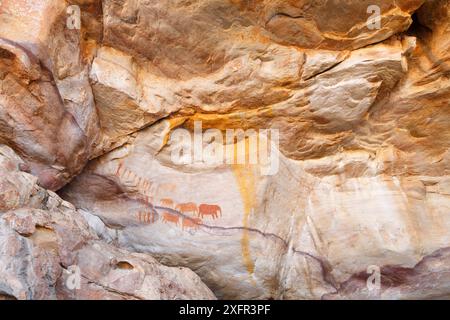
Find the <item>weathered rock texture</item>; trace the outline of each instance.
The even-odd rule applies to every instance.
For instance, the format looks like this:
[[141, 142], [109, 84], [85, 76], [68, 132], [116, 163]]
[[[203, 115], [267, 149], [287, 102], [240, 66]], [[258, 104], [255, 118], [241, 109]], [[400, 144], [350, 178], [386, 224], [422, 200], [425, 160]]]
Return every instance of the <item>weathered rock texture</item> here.
[[[78, 251], [77, 262], [89, 269], [87, 276], [97, 279], [95, 287], [82, 293], [91, 297], [127, 269], [113, 268], [101, 278], [89, 260], [102, 252], [134, 258], [121, 266], [140, 265], [137, 275], [120, 281], [120, 294], [143, 297], [151, 290], [134, 285], [135, 277], [154, 279], [147, 266], [156, 262], [141, 254], [150, 254], [164, 264], [192, 268], [219, 298], [334, 299], [345, 298], [449, 298], [450, 198], [450, 4], [448, 0], [352, 1], [161, 0], [3, 1], [0, 12], [0, 141], [16, 150], [43, 188], [60, 190], [60, 195], [76, 207], [57, 215], [23, 208], [26, 203], [10, 207], [2, 219], [41, 221], [63, 226], [82, 214], [98, 238]], [[278, 129], [280, 134], [280, 166], [276, 175], [262, 176], [258, 165], [176, 165], [172, 160], [170, 134], [177, 128], [194, 129], [194, 121], [202, 121], [203, 129]], [[81, 31], [66, 28], [66, 6], [75, 4], [81, 6]], [[366, 286], [368, 266], [379, 266], [381, 273], [381, 288], [375, 292]], [[367, 26], [371, 4], [381, 8], [380, 29]], [[198, 294], [209, 297], [199, 284]], [[3, 196], [12, 204], [13, 195]]]
[[[145, 254], [131, 253], [100, 241], [83, 216], [74, 206], [60, 198], [55, 193], [44, 189], [37, 185], [37, 178], [20, 170], [24, 163], [9, 147], [0, 146], [0, 292], [0, 296], [18, 299], [204, 299], [214, 299], [214, 295], [191, 270], [180, 268], [172, 268], [161, 265], [153, 258]], [[80, 284], [77, 290], [74, 274], [70, 273], [74, 265], [80, 272]]]

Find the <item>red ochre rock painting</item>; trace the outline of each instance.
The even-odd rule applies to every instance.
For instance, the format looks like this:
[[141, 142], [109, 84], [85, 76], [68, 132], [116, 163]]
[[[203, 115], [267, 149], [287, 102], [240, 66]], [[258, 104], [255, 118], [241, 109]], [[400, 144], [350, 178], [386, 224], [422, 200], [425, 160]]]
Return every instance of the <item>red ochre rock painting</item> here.
[[150, 211], [138, 211], [137, 215], [138, 219], [138, 221], [142, 223], [147, 224], [153, 223], [157, 221], [157, 216], [154, 212]]
[[220, 207], [221, 206], [216, 205], [202, 204], [199, 207], [199, 214], [198, 212], [199, 217], [203, 218], [204, 216], [208, 216], [208, 215], [212, 216], [213, 219], [215, 219], [219, 218], [219, 214], [221, 218], [222, 216], [222, 211]]
[[171, 208], [171, 210], [174, 206], [174, 201], [172, 199], [168, 198], [164, 198], [160, 200], [160, 205], [166, 207]]
[[174, 209], [182, 213], [191, 213], [197, 215], [199, 210], [196, 204], [192, 202], [188, 202], [190, 203], [183, 203], [177, 204]]
[[176, 214], [173, 214], [169, 212], [164, 212], [163, 215], [163, 222], [166, 223], [172, 223], [176, 225], [178, 225], [180, 218], [180, 216]]
[[[222, 210], [219, 205], [211, 204], [203, 204], [197, 205], [195, 202], [177, 203], [172, 199], [167, 197], [160, 199], [159, 203], [161, 207], [163, 207], [177, 211], [177, 213], [173, 213], [166, 211], [162, 213], [162, 222], [172, 224], [179, 225], [181, 219], [181, 226], [183, 230], [188, 229], [197, 230], [203, 223], [202, 219], [210, 217], [214, 220], [222, 217]], [[143, 195], [146, 204], [151, 205], [154, 201], [154, 196], [150, 195], [150, 191], [154, 184], [149, 180], [139, 176], [135, 173], [124, 166], [123, 163], [120, 162], [115, 172], [115, 176], [121, 179], [131, 179], [136, 184], [139, 193]], [[151, 211], [142, 211], [142, 210], [137, 213], [138, 222], [145, 224], [150, 224], [156, 222], [158, 219], [157, 215]], [[172, 184], [161, 184], [160, 188], [172, 192], [176, 190], [176, 185]], [[189, 214], [194, 216], [185, 216], [185, 214]]]

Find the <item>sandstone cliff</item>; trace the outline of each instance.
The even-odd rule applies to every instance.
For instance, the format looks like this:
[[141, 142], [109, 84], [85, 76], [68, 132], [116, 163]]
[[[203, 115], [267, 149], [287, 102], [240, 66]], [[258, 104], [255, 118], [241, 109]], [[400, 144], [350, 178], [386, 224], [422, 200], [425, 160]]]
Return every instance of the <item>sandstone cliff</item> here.
[[[368, 299], [450, 298], [450, 2], [446, 0], [373, 0], [367, 1], [313, 0], [4, 0], [0, 2], [0, 144], [0, 295], [17, 298], [105, 298], [172, 299], [176, 298], [307, 299], [363, 298]], [[172, 157], [177, 147], [172, 138], [179, 128], [191, 133], [194, 143], [209, 133], [234, 129], [277, 132], [279, 139], [274, 155], [275, 171], [265, 174], [261, 163], [176, 163]], [[250, 138], [229, 142], [224, 150], [244, 150], [247, 158], [261, 159], [260, 150], [249, 148]], [[76, 264], [82, 276], [81, 290], [68, 290], [64, 270]], [[379, 270], [380, 287], [374, 290], [366, 283], [372, 269]], [[208, 148], [204, 139], [199, 147]]]

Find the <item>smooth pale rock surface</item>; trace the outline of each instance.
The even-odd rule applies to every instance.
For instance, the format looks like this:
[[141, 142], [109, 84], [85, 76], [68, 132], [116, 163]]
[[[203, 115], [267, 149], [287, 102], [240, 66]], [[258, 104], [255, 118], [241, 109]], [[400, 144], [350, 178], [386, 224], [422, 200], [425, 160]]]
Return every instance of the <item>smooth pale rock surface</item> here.
[[[174, 272], [157, 281], [151, 265], [161, 267], [149, 254], [164, 265], [190, 267], [219, 298], [262, 299], [371, 299], [448, 298], [450, 294], [448, 274], [448, 252], [450, 245], [450, 36], [450, 5], [448, 0], [293, 1], [211, 0], [80, 0], [70, 1], [4, 0], [0, 6], [0, 142], [11, 146], [26, 162], [21, 167], [35, 176], [10, 168], [14, 183], [8, 178], [1, 180], [0, 205], [13, 224], [3, 223], [4, 234], [43, 250], [38, 239], [58, 236], [41, 228], [35, 221], [76, 229], [70, 219], [82, 220], [85, 245], [76, 249], [71, 261], [77, 261], [96, 283], [77, 296], [63, 289], [52, 249], [48, 249], [48, 271], [54, 293], [37, 281], [35, 296], [78, 297], [162, 298], [189, 297], [214, 298], [208, 290], [188, 271]], [[274, 174], [266, 176], [260, 164], [176, 164], [170, 156], [178, 147], [170, 138], [177, 128], [193, 131], [198, 120], [204, 129], [279, 130], [279, 157]], [[74, 205], [68, 212], [41, 207], [48, 199], [34, 196], [35, 189], [45, 195], [50, 188]], [[81, 10], [81, 30], [68, 30], [66, 24], [68, 4], [78, 4]], [[370, 291], [366, 283], [373, 265], [381, 272], [381, 290]], [[368, 28], [374, 5], [380, 8], [380, 28]], [[26, 299], [34, 295], [17, 285], [7, 284], [17, 292], [5, 294]], [[177, 288], [161, 292], [169, 279], [174, 279]], [[229, 143], [230, 151], [243, 147], [243, 141]], [[6, 258], [16, 244], [3, 245]], [[244, 146], [248, 156], [254, 156], [256, 151]], [[113, 255], [118, 264], [108, 264]], [[12, 150], [3, 148], [10, 158]]]
[[[100, 241], [81, 214], [74, 206], [60, 198], [54, 193], [37, 186], [37, 178], [18, 169], [25, 164], [10, 148], [0, 144], [0, 296], [18, 299], [215, 299], [214, 295], [191, 270], [183, 268], [171, 268], [162, 265], [149, 255], [128, 252]], [[74, 275], [69, 272], [75, 265], [80, 273], [80, 288], [70, 287]]]

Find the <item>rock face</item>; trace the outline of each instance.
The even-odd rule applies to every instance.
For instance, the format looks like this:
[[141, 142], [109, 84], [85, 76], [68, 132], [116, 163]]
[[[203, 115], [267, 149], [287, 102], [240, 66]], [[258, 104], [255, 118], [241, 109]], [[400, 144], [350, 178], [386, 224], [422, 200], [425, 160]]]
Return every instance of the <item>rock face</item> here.
[[79, 173], [91, 155], [96, 140], [99, 134], [98, 119], [94, 103], [94, 99], [88, 76], [88, 67], [82, 54], [80, 31], [66, 28], [66, 2], [61, 0], [27, 1], [19, 1], [7, 0], [0, 5], [0, 134], [0, 141], [13, 147], [29, 163], [32, 173], [38, 176], [43, 186], [49, 189], [56, 190], [65, 185], [75, 174]]
[[[219, 298], [332, 299], [355, 298], [374, 299], [449, 298], [450, 198], [450, 4], [448, 0], [342, 1], [139, 0], [3, 1], [0, 7], [0, 142], [10, 146], [26, 162], [20, 165], [30, 173], [4, 171], [29, 181], [6, 190], [0, 197], [3, 255], [9, 257], [16, 243], [27, 243], [29, 256], [41, 249], [49, 257], [40, 269], [52, 273], [51, 293], [37, 274], [18, 281], [36, 289], [28, 292], [18, 284], [9, 284], [7, 295], [23, 298], [37, 297], [214, 298], [189, 270], [178, 271], [158, 264], [192, 268]], [[61, 272], [71, 264], [79, 265], [90, 285], [79, 291], [67, 291]], [[226, 140], [228, 129], [260, 132], [258, 137], [250, 135]], [[74, 239], [60, 245], [57, 229], [71, 230]], [[263, 144], [272, 146], [269, 172], [261, 154]], [[215, 156], [224, 154], [226, 161], [204, 163], [213, 144]], [[79, 8], [82, 28], [70, 28], [67, 20], [77, 14]], [[188, 134], [181, 156], [185, 161], [175, 161], [174, 155], [180, 156], [179, 133]], [[53, 197], [38, 198], [25, 196], [31, 187]], [[51, 198], [59, 204], [47, 209], [46, 200]], [[238, 149], [244, 153], [244, 161], [237, 163]], [[23, 263], [28, 259], [20, 255], [13, 263]], [[46, 189], [57, 191], [64, 201]], [[260, 133], [270, 129], [270, 138]]]
[[[0, 204], [0, 296], [19, 299], [214, 299], [214, 295], [201, 281], [198, 276], [188, 269], [167, 267], [160, 264], [153, 258], [145, 254], [131, 253], [100, 241], [83, 216], [74, 206], [60, 198], [53, 192], [45, 190], [37, 185], [37, 178], [18, 169], [25, 164], [11, 149], [0, 145], [0, 189], [1, 193]], [[74, 278], [79, 275], [79, 279]]]

